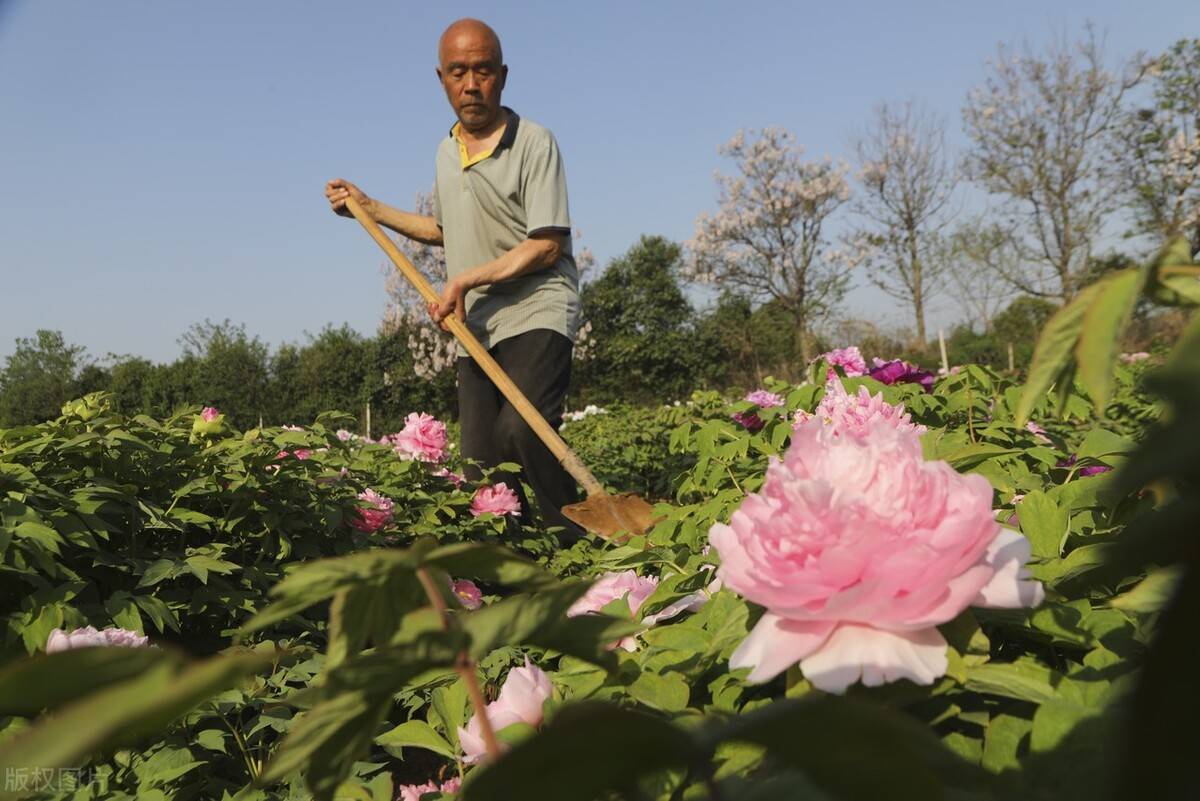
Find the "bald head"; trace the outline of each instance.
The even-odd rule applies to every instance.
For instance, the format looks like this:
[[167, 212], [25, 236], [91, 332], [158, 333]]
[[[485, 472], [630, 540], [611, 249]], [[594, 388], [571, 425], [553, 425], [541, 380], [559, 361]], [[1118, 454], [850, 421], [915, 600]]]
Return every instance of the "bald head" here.
[[500, 41], [494, 30], [483, 22], [473, 19], [462, 19], [450, 25], [439, 40], [439, 62], [437, 74], [462, 127], [471, 133], [484, 135], [505, 123], [500, 100], [507, 76], [507, 69], [504, 65]]
[[503, 58], [501, 44], [498, 36], [492, 28], [480, 20], [469, 18], [465, 18], [452, 23], [443, 33], [439, 41], [438, 52], [439, 63], [444, 69], [447, 64], [449, 56], [455, 51], [465, 50], [475, 52], [486, 50], [493, 56], [497, 67], [503, 64]]

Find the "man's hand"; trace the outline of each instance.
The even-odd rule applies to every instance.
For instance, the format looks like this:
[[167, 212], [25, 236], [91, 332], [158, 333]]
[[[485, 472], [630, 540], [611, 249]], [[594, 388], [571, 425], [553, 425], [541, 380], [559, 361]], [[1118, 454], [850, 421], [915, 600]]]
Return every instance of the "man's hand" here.
[[447, 282], [442, 292], [439, 304], [429, 303], [427, 307], [430, 315], [434, 321], [440, 324], [442, 330], [449, 331], [444, 320], [453, 313], [461, 322], [465, 319], [466, 310], [465, 297], [468, 287], [456, 280], [452, 280]]
[[326, 185], [325, 190], [326, 196], [330, 203], [333, 211], [340, 216], [349, 217], [353, 216], [346, 205], [346, 200], [352, 196], [373, 219], [374, 215], [373, 201], [353, 184], [340, 178], [329, 181]]

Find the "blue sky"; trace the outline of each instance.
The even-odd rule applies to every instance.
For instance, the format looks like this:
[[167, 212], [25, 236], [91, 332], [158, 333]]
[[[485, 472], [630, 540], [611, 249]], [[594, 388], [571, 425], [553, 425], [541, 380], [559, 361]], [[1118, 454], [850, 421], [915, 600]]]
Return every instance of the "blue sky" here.
[[[230, 318], [272, 344], [298, 340], [332, 322], [373, 334], [384, 307], [383, 255], [354, 222], [331, 215], [321, 189], [328, 178], [346, 177], [387, 202], [406, 208], [433, 180], [433, 152], [453, 119], [434, 74], [436, 38], [459, 16], [481, 16], [500, 32], [511, 73], [504, 102], [555, 132], [566, 158], [572, 217], [601, 264], [626, 250], [643, 232], [687, 240], [697, 214], [716, 205], [717, 147], [738, 129], [780, 124], [794, 131], [812, 156], [843, 156], [874, 102], [916, 98], [948, 118], [953, 143], [962, 145], [958, 111], [968, 89], [979, 82], [998, 42], [1043, 41], [1056, 32], [1078, 33], [1088, 18], [1106, 32], [1111, 55], [1159, 52], [1178, 38], [1200, 33], [1200, 4], [1192, 0], [1027, 2], [619, 2], [595, 3], [227, 2], [171, 3], [112, 0], [0, 0], [0, 295], [0, 357], [12, 352], [14, 338], [52, 327], [99, 357], [110, 351], [169, 361], [180, 352], [176, 339], [193, 322]], [[850, 312], [890, 325], [907, 319], [872, 290], [858, 289], [850, 296]], [[953, 318], [952, 304], [943, 303], [936, 320]]]

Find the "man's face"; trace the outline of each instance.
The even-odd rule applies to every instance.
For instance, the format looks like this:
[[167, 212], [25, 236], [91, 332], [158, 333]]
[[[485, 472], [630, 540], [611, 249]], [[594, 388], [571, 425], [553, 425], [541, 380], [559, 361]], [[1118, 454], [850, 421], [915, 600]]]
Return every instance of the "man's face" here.
[[495, 120], [500, 110], [500, 100], [507, 72], [493, 43], [487, 36], [477, 31], [467, 30], [452, 35], [442, 44], [440, 65], [437, 71], [450, 103], [463, 127], [470, 131], [485, 128]]

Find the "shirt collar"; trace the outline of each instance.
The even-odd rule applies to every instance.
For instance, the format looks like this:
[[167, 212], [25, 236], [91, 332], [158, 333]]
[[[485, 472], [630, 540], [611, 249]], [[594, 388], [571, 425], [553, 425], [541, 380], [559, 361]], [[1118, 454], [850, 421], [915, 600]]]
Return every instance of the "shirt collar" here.
[[[493, 152], [506, 148], [511, 148], [514, 144], [520, 119], [519, 115], [509, 107], [501, 106], [508, 116], [506, 126], [499, 141], [493, 150]], [[458, 134], [460, 127], [460, 122], [456, 121], [449, 130], [449, 134], [452, 139], [459, 140]]]

